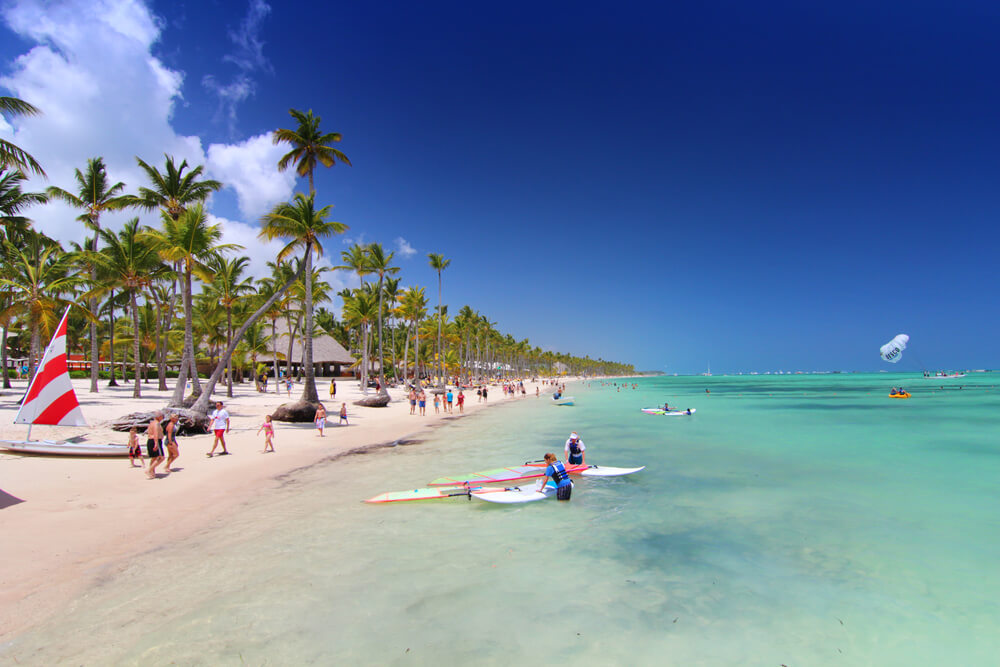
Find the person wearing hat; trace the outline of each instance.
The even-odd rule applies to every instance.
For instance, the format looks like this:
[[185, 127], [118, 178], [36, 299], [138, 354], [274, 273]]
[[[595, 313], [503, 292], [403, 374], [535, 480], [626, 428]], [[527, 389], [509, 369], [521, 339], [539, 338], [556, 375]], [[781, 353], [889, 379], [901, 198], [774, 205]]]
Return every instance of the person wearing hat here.
[[576, 432], [572, 432], [566, 442], [564, 451], [568, 465], [578, 465], [585, 464], [585, 446]]

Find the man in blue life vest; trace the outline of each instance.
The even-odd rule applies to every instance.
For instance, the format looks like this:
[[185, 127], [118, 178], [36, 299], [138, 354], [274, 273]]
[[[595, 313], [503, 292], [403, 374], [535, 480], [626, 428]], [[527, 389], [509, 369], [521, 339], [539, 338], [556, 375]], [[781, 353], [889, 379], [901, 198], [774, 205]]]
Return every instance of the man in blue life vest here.
[[576, 432], [572, 432], [565, 444], [564, 452], [568, 465], [578, 465], [585, 464], [585, 446]]
[[572, 483], [564, 466], [553, 453], [546, 453], [544, 459], [547, 466], [545, 470], [545, 475], [550, 478], [556, 487], [556, 498], [561, 501], [570, 499], [572, 488]]

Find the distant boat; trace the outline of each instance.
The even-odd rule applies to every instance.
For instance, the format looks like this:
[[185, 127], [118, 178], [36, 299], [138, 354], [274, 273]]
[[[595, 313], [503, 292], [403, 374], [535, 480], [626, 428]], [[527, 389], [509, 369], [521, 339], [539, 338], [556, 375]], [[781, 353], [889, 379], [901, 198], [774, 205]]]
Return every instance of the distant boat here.
[[710, 362], [707, 366], [707, 371], [700, 375], [708, 377], [712, 376], [711, 370], [710, 367]]

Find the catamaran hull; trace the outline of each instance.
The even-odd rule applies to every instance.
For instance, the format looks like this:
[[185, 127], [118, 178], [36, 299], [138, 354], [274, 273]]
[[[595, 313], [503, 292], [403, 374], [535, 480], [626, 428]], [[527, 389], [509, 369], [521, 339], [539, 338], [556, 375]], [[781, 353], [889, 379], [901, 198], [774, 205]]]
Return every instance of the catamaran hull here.
[[64, 443], [53, 441], [14, 441], [0, 440], [0, 448], [17, 453], [44, 455], [101, 457], [123, 457], [128, 456], [128, 445], [112, 444], [86, 444]]

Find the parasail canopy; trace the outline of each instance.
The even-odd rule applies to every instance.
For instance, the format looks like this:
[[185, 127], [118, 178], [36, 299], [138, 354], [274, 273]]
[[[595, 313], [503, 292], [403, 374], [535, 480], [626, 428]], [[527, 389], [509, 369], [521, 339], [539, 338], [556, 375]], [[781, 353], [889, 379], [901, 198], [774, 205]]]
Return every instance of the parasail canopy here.
[[890, 363], [896, 363], [900, 360], [902, 352], [906, 349], [906, 346], [909, 340], [909, 336], [905, 334], [899, 334], [887, 343], [881, 346], [880, 350], [881, 358]]

